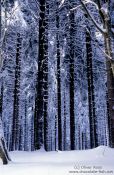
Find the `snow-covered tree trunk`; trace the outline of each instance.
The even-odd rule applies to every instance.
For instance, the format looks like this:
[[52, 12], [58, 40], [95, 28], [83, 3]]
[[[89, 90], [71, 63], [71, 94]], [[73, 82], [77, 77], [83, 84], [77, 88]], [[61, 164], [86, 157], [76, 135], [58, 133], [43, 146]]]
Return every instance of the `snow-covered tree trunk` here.
[[4, 136], [2, 123], [1, 114], [1, 110], [0, 113], [0, 158], [2, 159], [3, 163], [4, 164], [8, 164], [8, 161], [11, 161], [10, 156], [9, 158], [8, 150], [7, 150], [5, 141]]
[[69, 32], [70, 36], [69, 55], [70, 65], [69, 65], [70, 80], [69, 78], [70, 84], [70, 136], [71, 146], [71, 150], [74, 150], [75, 148], [75, 122], [74, 107], [74, 66], [75, 50], [74, 40], [75, 32], [75, 17], [74, 12], [71, 12], [69, 18], [69, 23], [70, 27], [69, 30], [70, 30]]
[[[4, 138], [3, 128], [2, 123], [2, 108], [3, 102], [2, 104], [3, 100], [3, 84], [1, 84], [1, 89], [0, 100], [0, 158], [2, 159], [3, 163], [4, 164], [8, 164], [9, 159], [10, 160], [6, 146]], [[1, 52], [1, 44], [2, 46], [1, 41], [1, 37], [2, 39], [1, 34], [1, 0], [0, 3], [0, 70], [1, 72], [2, 64], [2, 60], [1, 55], [2, 57]], [[0, 82], [1, 83], [2, 83], [2, 81]]]
[[[114, 147], [114, 73], [113, 69], [114, 61], [114, 54], [112, 48], [112, 38], [114, 38], [114, 32], [111, 25], [110, 6], [111, 8], [112, 3], [111, 1], [107, 1], [103, 2], [99, 0], [97, 0], [96, 5], [98, 9], [99, 15], [102, 22], [102, 25], [103, 27], [100, 26], [93, 17], [91, 13], [86, 6], [86, 5], [83, 0], [80, 0], [80, 2], [85, 12], [86, 12], [90, 19], [93, 23], [96, 28], [103, 36], [104, 37], [105, 53], [104, 53], [106, 57], [107, 76], [107, 91], [108, 115], [108, 119], [109, 137], [109, 145], [112, 147]], [[92, 2], [90, 1], [89, 1], [90, 3]]]
[[104, 34], [105, 50], [106, 54], [112, 59], [108, 59], [106, 60], [107, 74], [107, 83], [108, 99], [107, 98], [108, 105], [108, 113], [109, 129], [109, 143], [111, 147], [114, 147], [114, 66], [113, 68], [114, 64], [114, 52], [112, 50], [112, 44], [111, 39], [112, 41], [111, 35], [112, 37], [111, 30], [111, 21], [109, 12], [109, 10], [107, 14], [103, 13], [104, 15], [104, 27], [106, 30], [106, 34]]
[[[3, 132], [2, 121], [2, 109], [3, 95], [3, 87], [1, 84], [1, 88], [0, 101], [0, 158], [2, 159], [3, 163], [4, 164], [8, 164], [8, 159], [5, 153], [5, 149], [7, 148], [4, 149], [5, 144], [3, 134], [4, 136]], [[7, 151], [6, 152], [7, 154]]]
[[44, 50], [45, 33], [45, 8], [46, 4], [45, 0], [44, 1], [40, 0], [39, 3], [40, 8], [40, 12], [39, 17], [40, 15], [39, 22], [39, 44], [38, 63], [38, 69], [36, 87], [36, 91], [35, 104], [35, 108], [34, 125], [34, 145], [36, 150], [41, 148], [41, 147], [43, 143], [43, 66]]
[[44, 115], [43, 113], [44, 117], [44, 147], [47, 152], [48, 150], [48, 136], [49, 138], [48, 131], [48, 21], [49, 9], [49, 5], [47, 0], [46, 4], [46, 8], [45, 6], [46, 10], [45, 25], [45, 33], [44, 48], [44, 53], [43, 68], [43, 109]]
[[86, 44], [87, 60], [87, 72], [88, 88], [88, 101], [89, 115], [90, 131], [90, 142], [91, 148], [94, 148], [98, 146], [98, 142], [97, 127], [97, 122], [95, 110], [95, 102], [94, 89], [93, 74], [93, 66], [92, 51], [90, 31], [88, 27], [87, 26], [86, 35]]
[[11, 146], [10, 149], [13, 150], [18, 150], [19, 148], [19, 129], [20, 131], [19, 124], [19, 104], [20, 88], [20, 69], [21, 63], [20, 58], [21, 52], [20, 54], [21, 50], [20, 52], [21, 48], [21, 41], [22, 39], [20, 33], [17, 33], [17, 38], [16, 59], [15, 75], [14, 95], [14, 100], [13, 115], [12, 130]]
[[[47, 53], [48, 47], [48, 39], [46, 34], [47, 30], [47, 26], [46, 11], [47, 5], [46, 0], [42, 1], [43, 0], [40, 0], [39, 4], [40, 8], [40, 12], [39, 27], [39, 44], [38, 49], [39, 47], [38, 60], [38, 69], [36, 87], [35, 108], [34, 125], [34, 141], [35, 149], [40, 149], [44, 142], [44, 126], [45, 128], [45, 133], [46, 135], [47, 125], [47, 105], [48, 91], [47, 87], [48, 75], [48, 57]], [[45, 127], [44, 125], [45, 122]]]
[[0, 138], [0, 158], [2, 159], [3, 163], [4, 164], [8, 164], [8, 160], [5, 154], [2, 142], [2, 138]]
[[1, 52], [1, 0], [0, 2], [0, 72], [1, 70], [2, 63]]
[[60, 58], [61, 60], [60, 51], [60, 40], [59, 42], [60, 38], [59, 33], [60, 25], [60, 21], [58, 9], [58, 3], [57, 1], [57, 5], [56, 18], [56, 24], [57, 32], [56, 36], [57, 48], [57, 104], [58, 120], [58, 149], [61, 150], [62, 150], [62, 124], [61, 109], [61, 62]]

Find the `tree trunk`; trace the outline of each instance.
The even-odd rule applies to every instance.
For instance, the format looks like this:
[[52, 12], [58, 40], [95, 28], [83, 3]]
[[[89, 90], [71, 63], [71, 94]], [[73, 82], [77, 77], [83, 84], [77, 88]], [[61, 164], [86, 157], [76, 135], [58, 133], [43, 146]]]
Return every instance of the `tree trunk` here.
[[92, 56], [91, 38], [90, 34], [89, 32], [91, 30], [87, 29], [90, 30], [88, 31], [86, 29], [86, 44], [87, 60], [87, 71], [88, 87], [88, 99], [89, 115], [90, 131], [90, 144], [91, 148], [94, 148], [98, 146], [98, 142], [97, 129], [96, 124], [97, 126], [97, 121], [95, 111], [95, 104], [94, 89], [93, 74]]
[[[5, 142], [3, 137], [1, 137], [3, 133], [2, 121], [2, 112], [3, 98], [3, 82], [1, 83], [1, 87], [0, 102], [0, 130], [2, 133], [0, 133], [0, 157], [2, 160], [4, 165], [8, 164], [8, 159], [10, 162], [11, 158], [10, 160], [8, 153], [5, 143]], [[2, 43], [1, 42], [1, 37], [2, 39], [1, 34], [1, 14], [0, 16], [0, 49], [1, 47]], [[1, 50], [1, 48], [0, 50], [0, 70], [1, 72], [2, 65]], [[1, 0], [0, 2], [0, 15], [1, 13]]]
[[[47, 30], [47, 25], [46, 10], [47, 6], [46, 5], [46, 0], [42, 1], [43, 0], [40, 0], [40, 9], [39, 28], [39, 45], [38, 64], [38, 71], [37, 75], [36, 92], [35, 107], [34, 126], [34, 145], [36, 150], [41, 148], [42, 144], [43, 146], [44, 138], [46, 139], [47, 137], [47, 106], [48, 100], [47, 102], [48, 96], [48, 87], [47, 83], [48, 79], [48, 53], [47, 55], [48, 49]], [[44, 144], [46, 150], [47, 150], [46, 141]]]
[[4, 164], [8, 164], [8, 160], [9, 162], [11, 160], [8, 154], [8, 153], [4, 139], [3, 134], [2, 118], [2, 112], [3, 98], [3, 85], [2, 83], [0, 98], [0, 158], [2, 159], [3, 163]]
[[107, 97], [108, 99], [107, 98], [108, 108], [108, 116], [109, 132], [109, 143], [110, 147], [114, 147], [114, 71], [113, 73], [114, 66], [113, 68], [114, 62], [114, 55], [112, 51], [111, 38], [111, 22], [109, 17], [105, 16], [104, 19], [105, 23], [104, 26], [107, 32], [104, 36], [105, 44], [105, 50], [106, 54], [110, 56], [113, 59], [111, 60], [107, 59], [106, 63], [107, 71]]
[[11, 161], [10, 156], [9, 158], [8, 150], [7, 150], [5, 141], [3, 137], [1, 139], [1, 143], [2, 147], [0, 148], [3, 148], [4, 153], [7, 160], [7, 161]]
[[70, 49], [69, 53], [70, 61], [70, 136], [71, 146], [71, 150], [74, 150], [75, 148], [75, 123], [74, 108], [74, 64], [75, 48], [74, 44], [75, 30], [75, 17], [74, 12], [71, 12], [69, 17], [70, 23], [70, 47], [69, 45]]
[[8, 161], [6, 156], [1, 145], [0, 146], [0, 157], [2, 160], [4, 165], [8, 164]]
[[48, 133], [48, 20], [49, 10], [49, 6], [47, 2], [46, 5], [46, 13], [45, 17], [46, 15], [45, 20], [45, 36], [44, 51], [44, 56], [43, 71], [43, 95], [44, 111], [43, 109], [44, 113], [44, 147], [47, 152], [48, 150], [48, 136], [49, 138]]
[[[112, 34], [114, 39], [114, 33], [111, 29], [111, 18], [110, 14], [111, 6], [114, 5], [114, 3], [111, 1], [107, 0], [103, 1], [97, 0], [98, 10], [99, 8], [99, 14], [101, 18], [103, 23], [102, 23], [105, 30], [105, 32], [99, 28], [99, 27], [95, 21], [95, 20], [92, 19], [91, 14], [88, 10], [84, 4], [82, 0], [80, 0], [81, 3], [85, 11], [89, 16], [91, 20], [95, 26], [98, 30], [100, 32], [104, 35], [105, 48], [106, 58], [107, 76], [107, 101], [108, 113], [108, 117], [109, 135], [109, 143], [110, 147], [114, 147], [114, 66], [114, 53], [112, 51]], [[105, 9], [101, 7], [103, 6], [101, 5], [105, 5], [106, 6]]]
[[12, 161], [11, 160], [8, 153], [5, 142], [4, 138], [3, 134], [4, 136], [3, 131], [1, 116], [0, 115], [0, 132], [1, 130], [0, 135], [0, 158], [2, 159], [3, 163], [4, 164], [8, 164], [8, 161]]
[[66, 131], [67, 133], [66, 128], [66, 122], [67, 124], [66, 117], [66, 103], [65, 98], [66, 100], [65, 95], [66, 95], [64, 91], [64, 150], [67, 150], [66, 141], [67, 141], [66, 136], [67, 138], [67, 134]]
[[[0, 1], [0, 49], [1, 47], [1, 0]], [[1, 72], [2, 65], [2, 61], [1, 52], [1, 48], [0, 51], [0, 70]]]
[[14, 100], [13, 115], [12, 128], [11, 145], [10, 149], [11, 151], [14, 150], [18, 150], [19, 146], [19, 104], [20, 88], [20, 61], [21, 63], [20, 58], [21, 42], [22, 39], [19, 32], [17, 35], [17, 41], [16, 56], [16, 62], [15, 75], [15, 79], [14, 94]]
[[[58, 112], [57, 110], [58, 114], [58, 149], [61, 150], [62, 150], [62, 126], [61, 111], [61, 67], [60, 52], [60, 43], [59, 39], [60, 41], [59, 34], [59, 26], [60, 28], [59, 23], [59, 19], [60, 21], [58, 11], [57, 9], [56, 13], [56, 25], [57, 31], [56, 35], [57, 49], [57, 96], [58, 100], [57, 102], [57, 106]], [[57, 4], [57, 8], [58, 8], [58, 2]]]

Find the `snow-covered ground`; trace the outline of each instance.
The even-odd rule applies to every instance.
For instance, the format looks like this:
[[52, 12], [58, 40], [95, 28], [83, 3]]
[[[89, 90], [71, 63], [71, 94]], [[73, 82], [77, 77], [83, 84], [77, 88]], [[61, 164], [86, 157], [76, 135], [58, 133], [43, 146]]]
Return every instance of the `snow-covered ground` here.
[[104, 146], [101, 146], [95, 149], [83, 151], [68, 151], [60, 152], [62, 151], [56, 152], [46, 152], [43, 150], [38, 151], [34, 152], [10, 152], [10, 154], [12, 161], [9, 165], [2, 165], [1, 161], [0, 163], [0, 175], [114, 175], [114, 149], [109, 148]]

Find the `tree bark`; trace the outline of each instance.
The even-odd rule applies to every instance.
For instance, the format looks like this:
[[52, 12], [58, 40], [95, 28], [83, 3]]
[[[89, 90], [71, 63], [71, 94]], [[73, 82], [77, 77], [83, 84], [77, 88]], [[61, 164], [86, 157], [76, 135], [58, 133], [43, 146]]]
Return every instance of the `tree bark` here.
[[69, 51], [70, 67], [70, 138], [71, 146], [71, 150], [75, 150], [75, 122], [74, 107], [74, 64], [75, 48], [74, 44], [75, 30], [75, 17], [74, 12], [71, 12], [69, 18], [70, 22], [69, 26], [70, 24], [70, 47], [69, 45], [70, 49]]
[[[114, 32], [112, 30], [111, 21], [110, 12], [110, 8], [113, 3], [114, 6], [114, 3], [112, 1], [106, 0], [108, 1], [103, 1], [97, 0], [97, 4], [99, 9], [99, 14], [102, 20], [104, 29], [103, 31], [97, 24], [95, 20], [93, 20], [93, 18], [91, 14], [82, 0], [80, 0], [80, 2], [86, 13], [89, 17], [91, 21], [92, 21], [94, 25], [98, 30], [98, 31], [102, 33], [104, 37], [105, 51], [106, 55], [106, 59], [107, 75], [107, 103], [108, 117], [109, 135], [109, 143], [110, 147], [114, 147], [114, 75], [113, 71], [114, 59], [114, 53], [112, 51], [112, 34], [114, 39]], [[102, 5], [105, 3], [107, 9], [102, 9]]]
[[[60, 43], [59, 39], [60, 41], [59, 33], [60, 23], [59, 25], [60, 21], [58, 11], [58, 10], [56, 12], [56, 24], [57, 32], [56, 36], [57, 48], [57, 97], [58, 99], [57, 104], [58, 120], [58, 149], [61, 150], [62, 150], [62, 126], [61, 111], [61, 67], [60, 52]], [[57, 4], [57, 9], [58, 9], [58, 2]]]
[[48, 95], [48, 84], [47, 86], [48, 78], [48, 48], [47, 29], [47, 24], [48, 24], [46, 16], [46, 8], [47, 8], [46, 4], [46, 0], [42, 1], [43, 0], [40, 0], [40, 10], [39, 29], [39, 44], [38, 63], [38, 71], [37, 75], [36, 92], [35, 107], [34, 126], [34, 140], [35, 150], [40, 149], [44, 142], [44, 146], [47, 151], [47, 146], [45, 140], [46, 138], [47, 140], [47, 113]]
[[[2, 159], [4, 165], [8, 164], [8, 159], [10, 161], [11, 160], [8, 154], [8, 153], [5, 142], [3, 137], [1, 137], [1, 135], [4, 133], [0, 133], [0, 158]], [[2, 113], [3, 99], [3, 82], [1, 83], [1, 87], [0, 102], [0, 131], [4, 132], [1, 130], [3, 130], [2, 125]], [[2, 44], [1, 41], [1, 37], [2, 39], [1, 34], [1, 0], [0, 3], [0, 49]], [[0, 70], [1, 72], [2, 64], [1, 50], [1, 48], [0, 51]]]
[[89, 115], [90, 131], [90, 144], [91, 148], [94, 148], [98, 146], [98, 141], [97, 128], [96, 124], [97, 126], [97, 121], [95, 109], [95, 104], [94, 89], [93, 74], [92, 52], [91, 39], [90, 33], [89, 32], [91, 30], [87, 29], [90, 30], [88, 31], [86, 29], [86, 44], [87, 60], [87, 71], [88, 87], [88, 99]]
[[10, 149], [11, 151], [16, 150], [18, 150], [19, 146], [19, 104], [20, 88], [20, 63], [21, 65], [20, 57], [21, 43], [22, 37], [21, 39], [20, 33], [17, 33], [17, 41], [16, 56], [16, 60], [15, 75], [15, 79], [14, 94], [14, 100], [13, 115], [12, 128], [11, 143]]
[[8, 164], [8, 161], [4, 152], [2, 146], [0, 146], [0, 157], [2, 160], [4, 165]]
[[111, 60], [107, 59], [106, 61], [107, 73], [107, 94], [108, 100], [107, 98], [108, 112], [108, 116], [109, 132], [109, 143], [110, 147], [113, 147], [114, 149], [114, 76], [113, 69], [114, 59], [114, 55], [112, 51], [111, 38], [111, 22], [109, 16], [105, 16], [104, 19], [105, 23], [104, 26], [107, 32], [104, 36], [105, 46], [105, 50], [106, 54], [110, 56], [112, 58]]
[[45, 36], [44, 51], [44, 57], [43, 72], [43, 95], [44, 111], [43, 109], [44, 113], [44, 147], [47, 152], [48, 150], [48, 136], [49, 138], [48, 133], [48, 20], [49, 10], [49, 6], [47, 2], [46, 3], [46, 13], [45, 17], [46, 15], [45, 20]]

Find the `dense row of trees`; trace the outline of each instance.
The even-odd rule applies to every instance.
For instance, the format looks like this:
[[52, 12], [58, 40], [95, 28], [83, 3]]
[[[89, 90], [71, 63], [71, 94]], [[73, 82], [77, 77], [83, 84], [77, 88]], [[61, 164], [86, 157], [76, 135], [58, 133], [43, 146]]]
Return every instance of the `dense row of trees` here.
[[14, 0], [2, 1], [1, 8], [1, 41], [1, 55], [0, 60], [1, 64], [0, 89], [0, 119], [1, 123], [0, 127], [4, 130], [4, 134], [6, 143], [8, 150], [36, 150], [42, 147], [47, 151], [54, 150], [69, 150], [95, 148], [100, 145], [105, 145], [114, 146], [114, 122], [113, 118], [114, 110], [114, 81], [113, 44], [114, 40], [113, 21], [114, 16], [113, 11], [114, 6], [113, 2], [102, 0], [88, 1], [78, 0], [80, 1], [68, 0], [64, 1], [44, 0], [34, 1], [36, 0]]

